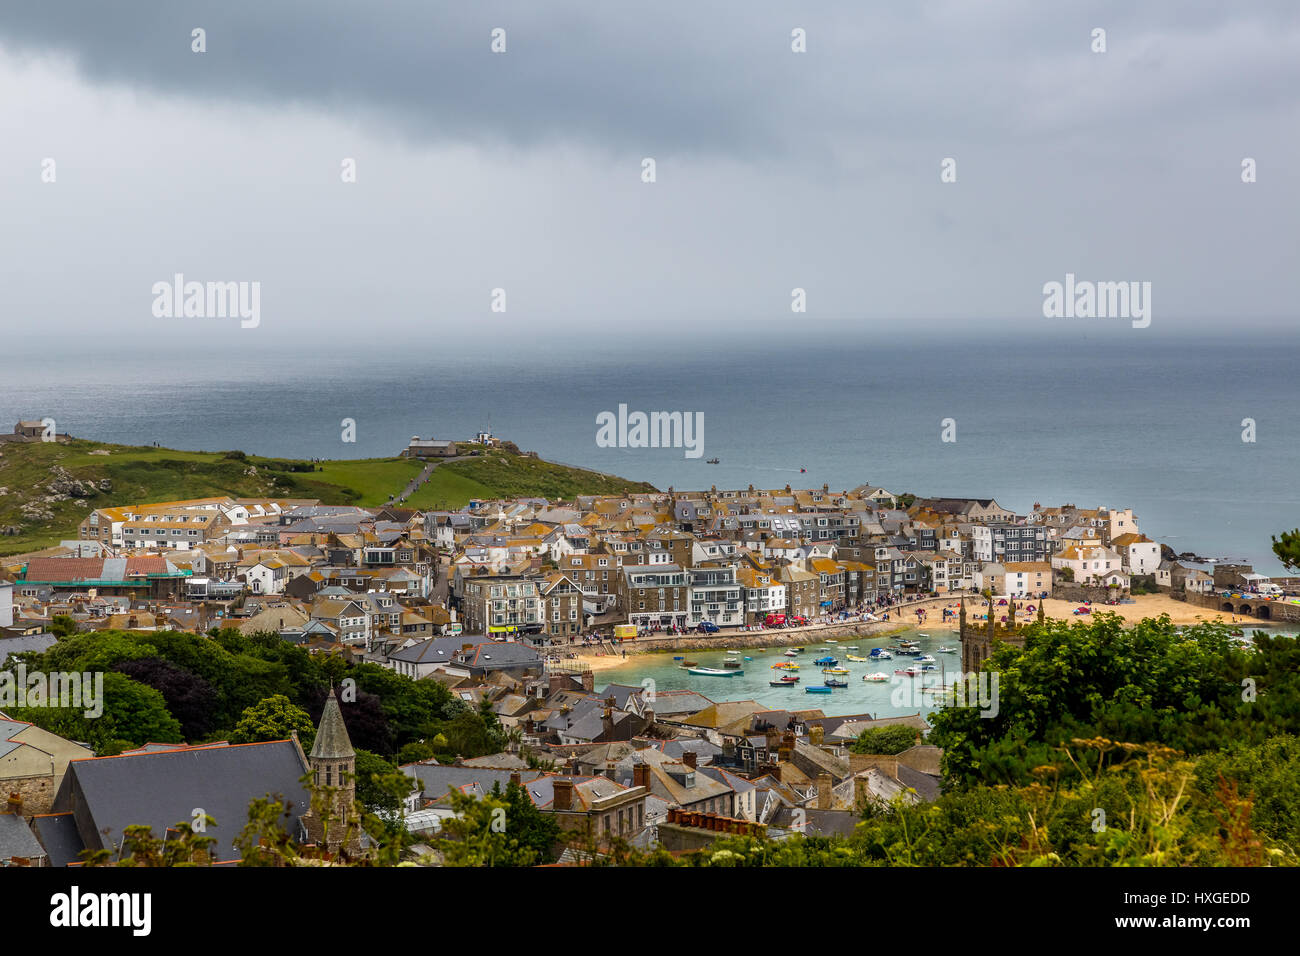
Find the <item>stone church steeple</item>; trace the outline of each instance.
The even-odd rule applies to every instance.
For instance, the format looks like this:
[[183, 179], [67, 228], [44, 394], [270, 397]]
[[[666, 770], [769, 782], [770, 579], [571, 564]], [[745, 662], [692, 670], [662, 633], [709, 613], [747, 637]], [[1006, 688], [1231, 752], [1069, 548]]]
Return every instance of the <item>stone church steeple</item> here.
[[314, 785], [328, 801], [329, 814], [328, 833], [323, 832], [324, 822], [314, 808], [305, 821], [310, 839], [331, 852], [336, 852], [346, 843], [348, 852], [359, 850], [359, 821], [354, 810], [356, 753], [351, 744], [335, 690], [331, 687], [308, 759]]

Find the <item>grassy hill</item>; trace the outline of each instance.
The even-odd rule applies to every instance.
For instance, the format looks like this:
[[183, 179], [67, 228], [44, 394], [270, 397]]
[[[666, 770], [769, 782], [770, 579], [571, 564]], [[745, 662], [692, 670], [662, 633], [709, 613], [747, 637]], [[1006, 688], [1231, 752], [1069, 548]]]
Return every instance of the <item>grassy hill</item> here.
[[[17, 526], [18, 535], [0, 534], [0, 554], [12, 554], [46, 547], [76, 536], [76, 527], [92, 508], [226, 495], [241, 497], [317, 498], [327, 504], [382, 505], [421, 473], [422, 462], [401, 458], [342, 460], [319, 462], [247, 456], [240, 452], [197, 452], [76, 440], [66, 443], [0, 444], [0, 531]], [[464, 446], [479, 456], [438, 464], [429, 481], [408, 498], [405, 506], [419, 508], [458, 508], [473, 498], [536, 496], [557, 499], [583, 494], [614, 494], [637, 490], [654, 490], [652, 485], [561, 465], [503, 450]]]

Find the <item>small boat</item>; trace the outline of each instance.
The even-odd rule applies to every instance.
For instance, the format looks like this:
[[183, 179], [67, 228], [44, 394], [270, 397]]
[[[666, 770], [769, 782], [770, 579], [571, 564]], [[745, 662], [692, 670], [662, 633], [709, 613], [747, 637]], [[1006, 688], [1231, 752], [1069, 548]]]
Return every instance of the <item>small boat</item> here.
[[743, 667], [741, 661], [733, 658], [729, 658], [723, 661], [723, 667], [729, 669], [735, 669]]
[[918, 637], [923, 638], [929, 638], [930, 635], [929, 635], [925, 633], [919, 633]]
[[915, 658], [916, 662], [922, 664], [933, 664], [937, 663], [937, 659], [928, 654], [923, 654]]
[[937, 649], [937, 653], [952, 654], [957, 653], [957, 649], [952, 647], [942, 646]]
[[866, 662], [870, 660], [870, 658], [847, 654], [846, 659], [851, 662]]
[[862, 679], [866, 682], [888, 682], [890, 678], [888, 674], [880, 672], [864, 675]]
[[789, 675], [778, 680], [769, 681], [769, 686], [789, 686], [799, 682], [799, 677], [793, 675]]
[[829, 656], [825, 656], [820, 658], [815, 659], [814, 663], [816, 664], [828, 666], [834, 666], [838, 664], [838, 660], [836, 658]]
[[802, 647], [793, 648], [797, 654], [801, 654], [805, 652], [806, 648]]
[[791, 657], [796, 657], [798, 652], [794, 650], [787, 650], [784, 652], [784, 656]]
[[908, 668], [894, 671], [896, 675], [913, 677], [918, 676], [923, 672], [920, 666], [909, 666]]
[[871, 652], [869, 656], [871, 660], [889, 660], [893, 659], [893, 654], [887, 650], [879, 648], [874, 648]]
[[828, 644], [838, 644], [838, 641], [833, 639], [827, 639], [825, 643]]
[[747, 661], [751, 661], [754, 659], [750, 656], [745, 656], [744, 655], [743, 660]]
[[808, 693], [824, 693], [828, 694], [832, 692], [832, 688], [827, 686], [810, 685], [805, 687], [805, 691]]
[[840, 667], [835, 667], [823, 668], [823, 674], [845, 675], [850, 673], [849, 668]]
[[680, 666], [684, 668], [688, 668], [697, 666], [697, 662], [689, 660], [684, 660]]
[[831, 678], [827, 678], [824, 683], [826, 687], [839, 688], [845, 688], [849, 686], [847, 682]]
[[772, 669], [791, 670], [791, 671], [799, 669], [799, 665], [791, 662], [781, 662], [770, 666]]
[[681, 656], [674, 656], [672, 659], [675, 661], [683, 661], [685, 657]]
[[695, 667], [687, 669], [690, 674], [698, 676], [711, 676], [730, 677], [743, 675], [743, 670], [739, 669], [718, 669], [703, 667]]
[[714, 457], [716, 458], [707, 459], [705, 463], [712, 464], [719, 464], [721, 459]]

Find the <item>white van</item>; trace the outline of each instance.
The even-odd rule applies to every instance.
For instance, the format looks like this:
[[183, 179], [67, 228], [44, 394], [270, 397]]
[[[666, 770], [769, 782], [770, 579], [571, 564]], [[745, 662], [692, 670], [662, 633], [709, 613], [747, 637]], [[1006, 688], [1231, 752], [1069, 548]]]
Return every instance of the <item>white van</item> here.
[[1257, 589], [1259, 593], [1265, 596], [1272, 597], [1280, 596], [1284, 593], [1283, 588], [1270, 582], [1257, 584]]

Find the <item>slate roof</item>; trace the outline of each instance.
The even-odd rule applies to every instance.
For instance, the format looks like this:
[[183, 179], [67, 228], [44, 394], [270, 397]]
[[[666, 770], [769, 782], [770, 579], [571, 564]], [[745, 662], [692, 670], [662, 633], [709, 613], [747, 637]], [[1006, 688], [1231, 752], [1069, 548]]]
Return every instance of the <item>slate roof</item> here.
[[21, 815], [4, 813], [0, 815], [0, 861], [7, 861], [14, 857], [38, 858], [47, 855], [44, 850]]
[[[201, 808], [217, 822], [208, 828], [208, 835], [218, 838], [212, 852], [222, 859], [231, 857], [231, 844], [248, 819], [249, 802], [272, 794], [290, 802], [294, 821], [310, 810], [310, 794], [299, 781], [307, 770], [294, 744], [288, 740], [232, 746], [163, 751], [131, 756], [91, 758], [70, 761], [53, 807], [55, 811], [75, 810], [83, 825], [78, 832], [97, 832], [105, 845], [119, 843], [126, 826], [149, 825], [157, 837], [180, 821], [192, 820], [194, 808]], [[74, 805], [73, 793], [80, 794]]]
[[354, 758], [356, 754], [352, 746], [340, 709], [336, 692], [332, 688], [326, 700], [319, 727], [309, 757], [333, 760]]
[[9, 655], [31, 651], [43, 652], [55, 644], [57, 640], [55, 636], [48, 633], [43, 632], [35, 634], [12, 637], [0, 639], [0, 666], [3, 666]]
[[75, 819], [70, 812], [66, 813], [38, 815], [33, 818], [31, 828], [45, 849], [51, 866], [64, 866], [76, 861], [84, 846], [76, 827]]

